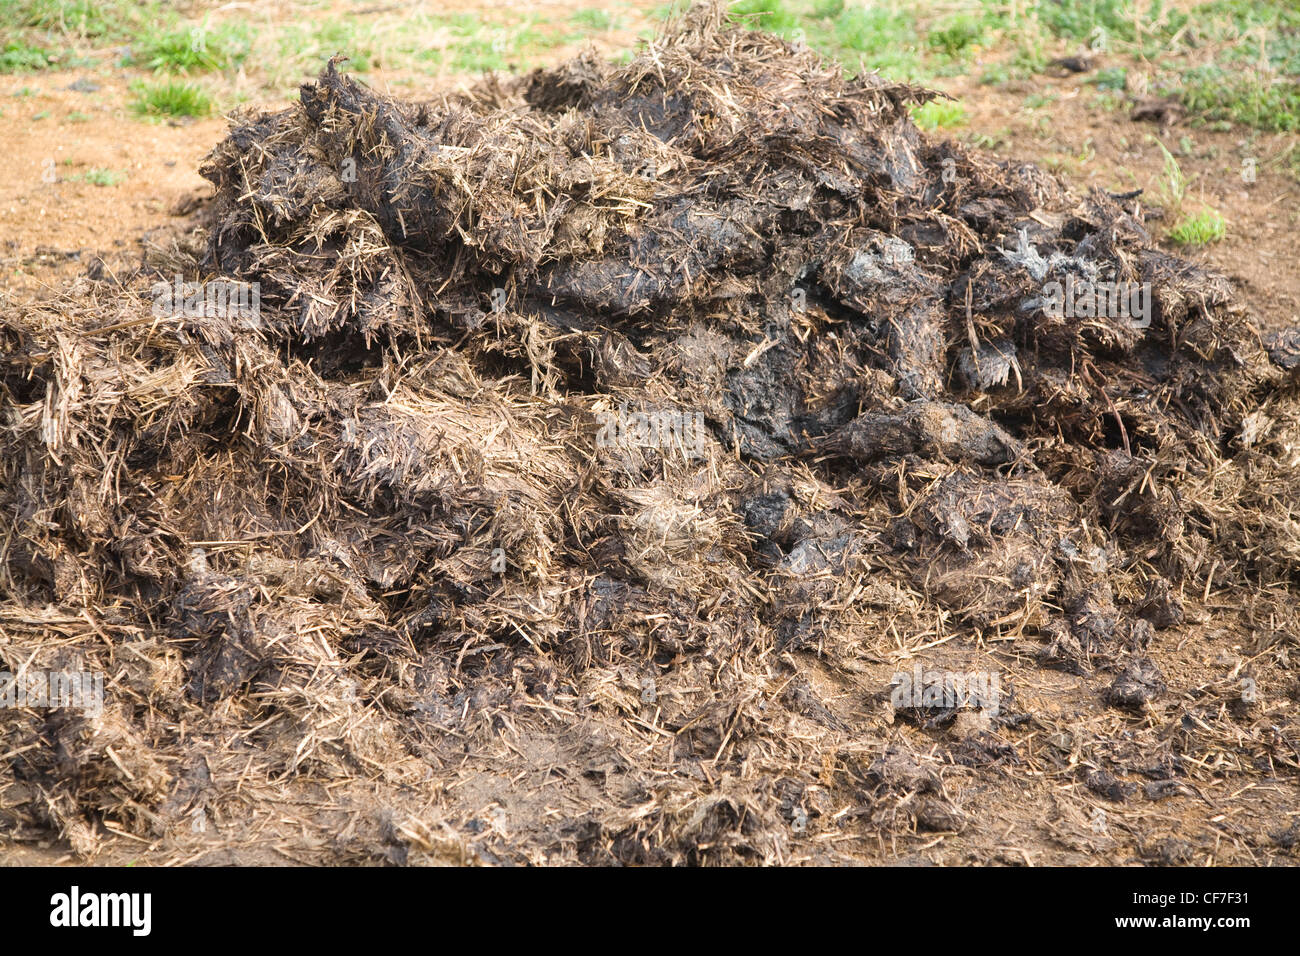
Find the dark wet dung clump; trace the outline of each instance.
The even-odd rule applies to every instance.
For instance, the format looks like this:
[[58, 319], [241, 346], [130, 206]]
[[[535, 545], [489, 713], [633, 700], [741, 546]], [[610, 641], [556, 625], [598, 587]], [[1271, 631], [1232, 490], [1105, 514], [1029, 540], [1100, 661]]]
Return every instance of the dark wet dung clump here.
[[[92, 854], [108, 827], [184, 847], [216, 831], [247, 847], [297, 813], [323, 834], [300, 856], [326, 860], [675, 863], [830, 860], [845, 848], [821, 834], [961, 833], [972, 820], [951, 773], [1010, 773], [1036, 758], [1034, 716], [1012, 686], [1015, 666], [1075, 679], [1111, 721], [1154, 719], [1176, 683], [1162, 671], [1158, 632], [1186, 626], [1210, 590], [1285, 631], [1300, 590], [1300, 410], [1286, 333], [1265, 338], [1227, 280], [1155, 248], [1139, 199], [1075, 194], [1034, 166], [995, 162], [918, 132], [907, 107], [934, 94], [869, 76], [850, 81], [811, 53], [727, 24], [716, 8], [699, 7], [625, 66], [590, 57], [426, 103], [388, 100], [330, 66], [290, 110], [241, 117], [202, 169], [217, 190], [200, 232], [150, 256], [125, 286], [89, 281], [81, 307], [54, 304], [0, 320], [4, 515], [0, 659], [5, 669], [103, 671], [104, 711], [13, 708], [0, 731], [0, 826], [30, 838], [51, 830]], [[1000, 705], [949, 746], [962, 701], [899, 709], [892, 676], [916, 663], [1001, 674]], [[257, 284], [258, 308], [158, 309], [158, 296], [174, 276]], [[1125, 757], [1107, 750], [1075, 786], [1128, 800]], [[1273, 717], [1272, 771], [1294, 782], [1295, 719]], [[1183, 738], [1146, 727], [1170, 777], [1196, 773]]]

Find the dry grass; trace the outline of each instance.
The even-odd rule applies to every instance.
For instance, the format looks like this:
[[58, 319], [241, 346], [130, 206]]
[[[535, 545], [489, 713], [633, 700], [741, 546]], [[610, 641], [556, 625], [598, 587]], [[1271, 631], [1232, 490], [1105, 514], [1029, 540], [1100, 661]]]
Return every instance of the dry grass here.
[[[390, 102], [330, 68], [284, 113], [244, 117], [204, 167], [218, 194], [195, 228], [120, 277], [101, 270], [60, 299], [22, 308], [0, 321], [3, 422], [0, 659], [7, 668], [103, 670], [108, 697], [103, 715], [16, 709], [0, 737], [0, 818], [10, 840], [64, 839], [83, 857], [120, 840], [171, 861], [782, 863], [921, 857], [947, 862], [1283, 862], [1294, 856], [1295, 741], [1296, 399], [1283, 338], [1266, 347], [1225, 280], [1153, 250], [1134, 204], [1098, 192], [1081, 200], [1033, 167], [1001, 167], [918, 133], [906, 110], [926, 93], [869, 77], [850, 83], [775, 38], [727, 29], [707, 6], [622, 68], [588, 59], [428, 104]], [[1027, 307], [1049, 274], [1150, 281], [1160, 309], [1144, 333], [1115, 317], [1054, 318]], [[155, 317], [150, 287], [177, 274], [260, 282], [261, 313], [244, 317]], [[697, 459], [668, 446], [597, 442], [599, 416], [626, 403], [637, 411], [700, 410], [710, 427]], [[895, 674], [922, 670], [999, 675], [997, 712], [897, 704]], [[982, 374], [996, 355], [1008, 374]]]

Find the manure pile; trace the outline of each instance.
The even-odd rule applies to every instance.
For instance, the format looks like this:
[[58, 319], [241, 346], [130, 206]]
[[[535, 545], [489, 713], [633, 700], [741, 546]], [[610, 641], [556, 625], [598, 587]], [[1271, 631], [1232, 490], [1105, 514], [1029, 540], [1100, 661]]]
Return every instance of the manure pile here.
[[[1, 670], [103, 672], [104, 710], [21, 707], [0, 711], [0, 831], [17, 840], [63, 838], [89, 857], [116, 831], [183, 859], [218, 860], [709, 863], [898, 859], [948, 839], [966, 862], [997, 860], [1015, 820], [1062, 858], [1258, 861], [1293, 856], [1299, 736], [1291, 706], [1300, 560], [1298, 333], [1263, 333], [1227, 280], [1154, 248], [1140, 195], [1074, 194], [1035, 166], [996, 162], [919, 133], [907, 108], [935, 94], [868, 75], [851, 81], [810, 52], [727, 24], [719, 7], [699, 6], [623, 66], [590, 57], [425, 103], [388, 100], [329, 66], [289, 110], [240, 117], [201, 170], [217, 190], [198, 227], [123, 276], [100, 269], [65, 297], [0, 319]], [[1143, 808], [1211, 808], [1249, 784], [1265, 795], [1259, 823], [1142, 830]], [[914, 670], [993, 676], [996, 707], [935, 696], [899, 706], [898, 683]], [[257, 284], [257, 308], [158, 308], [176, 277]], [[1146, 289], [1146, 314], [1048, 298], [1059, 287]], [[1140, 823], [1096, 827], [1098, 800]]]

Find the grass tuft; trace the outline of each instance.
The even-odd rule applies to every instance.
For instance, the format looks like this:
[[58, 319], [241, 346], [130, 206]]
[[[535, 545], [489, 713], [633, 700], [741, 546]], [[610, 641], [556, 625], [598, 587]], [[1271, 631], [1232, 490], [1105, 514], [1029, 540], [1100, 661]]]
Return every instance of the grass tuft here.
[[947, 100], [933, 100], [911, 108], [912, 115], [918, 126], [928, 131], [953, 128], [964, 124], [966, 120], [965, 108], [961, 103]]
[[85, 172], [69, 179], [88, 183], [102, 187], [116, 186], [126, 179], [126, 173], [106, 168], [92, 167]]
[[156, 72], [177, 74], [228, 69], [239, 64], [249, 54], [250, 42], [245, 32], [229, 28], [207, 29], [200, 26], [147, 35], [137, 43], [131, 61]]
[[52, 63], [52, 55], [48, 50], [16, 41], [9, 41], [0, 51], [0, 74], [24, 73], [47, 69]]
[[132, 106], [135, 111], [142, 115], [158, 117], [168, 116], [177, 117], [204, 117], [212, 112], [212, 102], [208, 94], [195, 84], [175, 81], [156, 83], [138, 82], [132, 85], [132, 91], [135, 96]]
[[1179, 245], [1192, 246], [1200, 246], [1223, 239], [1225, 234], [1225, 223], [1221, 215], [1213, 209], [1206, 209], [1181, 219], [1167, 234], [1169, 240]]

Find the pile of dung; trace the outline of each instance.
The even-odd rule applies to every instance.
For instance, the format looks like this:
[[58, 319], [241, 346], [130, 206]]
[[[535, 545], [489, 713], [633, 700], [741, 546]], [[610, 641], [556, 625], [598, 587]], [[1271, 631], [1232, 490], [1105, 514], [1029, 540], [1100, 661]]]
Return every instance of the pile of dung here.
[[[917, 131], [908, 108], [937, 94], [866, 75], [850, 81], [810, 52], [730, 24], [719, 6], [699, 6], [623, 65], [592, 57], [426, 102], [396, 102], [329, 66], [289, 110], [240, 117], [201, 170], [216, 188], [199, 233], [151, 251], [134, 275], [89, 275], [71, 295], [0, 319], [1, 668], [103, 672], [103, 710], [9, 708], [0, 727], [0, 829], [16, 840], [60, 837], [87, 856], [114, 832], [180, 851], [220, 833], [230, 848], [273, 844], [294, 860], [694, 863], [833, 859], [838, 834], [958, 833], [974, 824], [948, 768], [1007, 764], [1033, 717], [1004, 682], [1000, 707], [977, 734], [944, 744], [953, 709], [890, 710], [891, 675], [935, 653], [1015, 651], [1035, 671], [1086, 678], [1116, 720], [1151, 721], [1173, 691], [1151, 646], [1157, 630], [1187, 626], [1204, 594], [1254, 609], [1285, 630], [1300, 592], [1300, 429], [1294, 333], [1263, 334], [1227, 280], [1155, 248], [1139, 196], [1075, 195], [1035, 166], [993, 162]], [[1293, 787], [1296, 724], [1232, 717]], [[178, 308], [176, 278], [249, 284], [257, 298]], [[1051, 288], [1147, 288], [1144, 316], [1084, 297], [1053, 309]], [[1183, 736], [1152, 734], [1151, 754], [1176, 782], [1206, 771]]]

